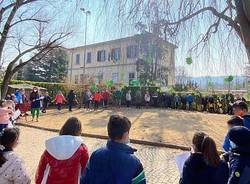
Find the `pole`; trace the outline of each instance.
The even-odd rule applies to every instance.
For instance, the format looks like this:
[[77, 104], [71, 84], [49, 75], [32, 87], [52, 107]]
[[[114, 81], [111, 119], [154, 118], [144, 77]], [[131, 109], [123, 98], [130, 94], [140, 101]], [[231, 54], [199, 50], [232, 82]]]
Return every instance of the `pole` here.
[[85, 27], [85, 34], [84, 49], [84, 59], [83, 74], [83, 78], [85, 74], [86, 60], [86, 46], [87, 32], [87, 23], [88, 13], [84, 13], [86, 14]]

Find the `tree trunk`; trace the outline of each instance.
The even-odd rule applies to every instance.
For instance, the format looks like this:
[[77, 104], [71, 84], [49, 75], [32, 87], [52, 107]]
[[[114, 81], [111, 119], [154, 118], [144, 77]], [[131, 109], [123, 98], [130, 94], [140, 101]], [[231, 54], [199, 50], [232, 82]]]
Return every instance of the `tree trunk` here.
[[248, 2], [245, 0], [238, 0], [234, 2], [236, 2], [236, 5], [237, 19], [240, 26], [240, 32], [241, 32], [239, 36], [240, 36], [242, 41], [245, 46], [247, 52], [249, 64], [250, 62], [250, 23], [249, 19], [250, 19], [249, 15], [250, 13], [248, 11], [250, 7], [249, 2]]
[[11, 79], [13, 75], [12, 71], [10, 71], [6, 70], [6, 73], [5, 73], [3, 81], [1, 87], [1, 99], [5, 99], [6, 96], [8, 91], [8, 86]]

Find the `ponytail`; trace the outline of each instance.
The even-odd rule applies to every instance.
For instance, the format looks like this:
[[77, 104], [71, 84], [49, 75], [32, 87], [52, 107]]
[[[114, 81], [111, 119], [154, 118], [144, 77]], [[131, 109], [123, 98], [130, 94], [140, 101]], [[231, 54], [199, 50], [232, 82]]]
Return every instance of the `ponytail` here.
[[4, 158], [4, 153], [8, 151], [12, 151], [13, 150], [12, 148], [15, 142], [19, 137], [19, 135], [20, 133], [18, 128], [5, 128], [7, 129], [3, 129], [1, 133], [0, 131], [0, 167], [7, 161], [5, 157]]
[[219, 165], [220, 159], [219, 154], [217, 150], [215, 141], [210, 137], [209, 136], [205, 136], [203, 141], [202, 144], [202, 153], [204, 157], [204, 158], [208, 165], [215, 167], [217, 167]]

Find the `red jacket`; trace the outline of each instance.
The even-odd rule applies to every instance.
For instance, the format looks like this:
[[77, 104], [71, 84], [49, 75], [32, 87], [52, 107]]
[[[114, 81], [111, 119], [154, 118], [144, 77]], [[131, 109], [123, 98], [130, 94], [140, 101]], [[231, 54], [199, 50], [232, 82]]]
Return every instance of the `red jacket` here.
[[104, 100], [108, 100], [110, 97], [110, 93], [108, 91], [104, 91], [106, 92], [103, 92], [102, 96]]
[[96, 92], [94, 95], [94, 101], [96, 101], [100, 102], [102, 98], [102, 95], [101, 94]]
[[89, 157], [87, 148], [82, 142], [81, 138], [76, 136], [70, 136], [65, 135], [61, 136], [57, 136], [46, 141], [46, 149], [42, 156], [36, 173], [35, 182], [37, 184], [78, 184], [80, 180], [81, 173], [85, 170], [87, 162]]

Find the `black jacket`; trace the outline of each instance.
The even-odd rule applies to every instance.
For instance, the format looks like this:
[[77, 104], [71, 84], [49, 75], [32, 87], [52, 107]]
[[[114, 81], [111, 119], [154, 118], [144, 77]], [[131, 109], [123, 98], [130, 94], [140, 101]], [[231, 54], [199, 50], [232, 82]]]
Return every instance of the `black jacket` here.
[[221, 161], [219, 165], [216, 167], [212, 167], [206, 164], [202, 154], [198, 153], [193, 153], [184, 164], [183, 173], [180, 179], [179, 183], [182, 184], [227, 184], [229, 174], [229, 170], [227, 165], [225, 162]]

